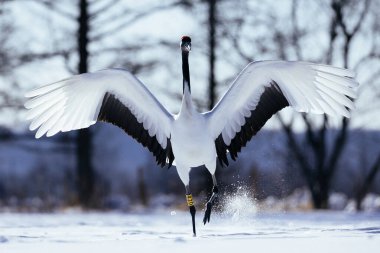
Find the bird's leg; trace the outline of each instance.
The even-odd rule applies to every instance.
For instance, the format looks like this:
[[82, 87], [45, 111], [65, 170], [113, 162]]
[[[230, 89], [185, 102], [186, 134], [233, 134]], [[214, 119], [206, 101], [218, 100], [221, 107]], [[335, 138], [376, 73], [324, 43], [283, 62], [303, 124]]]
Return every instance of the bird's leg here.
[[206, 209], [205, 214], [203, 219], [204, 225], [208, 222], [210, 221], [211, 211], [214, 204], [218, 197], [218, 189], [216, 179], [214, 173], [212, 176], [213, 182], [213, 186], [214, 184], [212, 191], [212, 195], [206, 204]]
[[194, 204], [192, 196], [191, 192], [190, 194], [189, 186], [186, 186], [186, 195], [187, 205], [188, 203], [190, 213], [192, 217], [193, 234], [194, 238], [196, 236], [195, 219], [196, 210]]

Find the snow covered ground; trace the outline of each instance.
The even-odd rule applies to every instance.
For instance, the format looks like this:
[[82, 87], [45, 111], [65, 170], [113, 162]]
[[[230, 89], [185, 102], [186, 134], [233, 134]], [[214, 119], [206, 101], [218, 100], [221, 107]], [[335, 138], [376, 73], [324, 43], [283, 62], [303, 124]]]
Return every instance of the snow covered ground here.
[[259, 214], [229, 213], [214, 214], [211, 218], [211, 223], [204, 226], [201, 222], [203, 212], [197, 212], [197, 228], [198, 236], [194, 238], [191, 233], [190, 216], [187, 212], [180, 212], [171, 210], [140, 214], [66, 212], [51, 214], [26, 214], [4, 213], [0, 214], [0, 253], [17, 252], [47, 252], [51, 253], [68, 252], [191, 252], [231, 252], [243, 250], [249, 250], [253, 252], [364, 252], [379, 252], [380, 246], [380, 213], [354, 214], [338, 212], [286, 213]]

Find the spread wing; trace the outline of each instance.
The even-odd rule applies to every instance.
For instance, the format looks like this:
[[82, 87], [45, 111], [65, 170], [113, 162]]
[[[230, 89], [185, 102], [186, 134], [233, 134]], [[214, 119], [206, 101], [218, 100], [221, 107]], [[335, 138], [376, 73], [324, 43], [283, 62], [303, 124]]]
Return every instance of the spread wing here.
[[358, 85], [354, 77], [354, 73], [346, 69], [304, 62], [273, 61], [251, 62], [238, 76], [216, 106], [210, 111], [204, 114], [210, 131], [214, 137], [218, 157], [220, 162], [228, 165], [227, 152], [229, 150], [231, 158], [235, 160], [242, 147], [255, 135], [274, 114], [285, 107], [290, 106], [300, 112], [309, 112], [319, 114], [350, 116], [349, 109], [353, 109], [354, 105], [351, 99], [356, 97], [356, 92], [352, 89]]
[[121, 128], [145, 147], [149, 149], [156, 158], [158, 164], [162, 166], [167, 162], [171, 165], [174, 159], [170, 139], [170, 133], [173, 115], [169, 113], [151, 93], [144, 84], [128, 71], [120, 69], [108, 69], [90, 73], [77, 75], [49, 85], [38, 88], [25, 94], [31, 99], [25, 103], [25, 107], [29, 109], [27, 118], [32, 120], [30, 130], [37, 130], [36, 139], [44, 135], [52, 136], [61, 131], [64, 132], [88, 127], [99, 121], [109, 122]]

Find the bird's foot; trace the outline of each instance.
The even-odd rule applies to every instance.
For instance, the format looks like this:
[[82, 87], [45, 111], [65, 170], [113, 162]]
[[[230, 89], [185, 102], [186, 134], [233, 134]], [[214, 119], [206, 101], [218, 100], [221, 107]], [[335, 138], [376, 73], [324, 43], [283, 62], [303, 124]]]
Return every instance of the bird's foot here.
[[203, 220], [204, 225], [208, 222], [210, 222], [210, 218], [213, 205], [214, 205], [216, 200], [217, 200], [218, 194], [218, 190], [217, 186], [214, 186], [213, 189], [213, 193], [211, 197], [207, 203], [206, 204], [206, 209]]
[[190, 213], [192, 217], [193, 236], [195, 237], [196, 236], [195, 219], [196, 210], [194, 204], [191, 193], [186, 195], [187, 205], [188, 203]]
[[207, 202], [206, 205], [206, 209], [203, 220], [204, 225], [208, 222], [210, 221], [211, 212], [212, 208], [212, 204], [211, 202]]
[[196, 237], [196, 233], [195, 220], [195, 215], [196, 211], [195, 206], [189, 206], [191, 217], [192, 215], [192, 220], [193, 232], [193, 236]]

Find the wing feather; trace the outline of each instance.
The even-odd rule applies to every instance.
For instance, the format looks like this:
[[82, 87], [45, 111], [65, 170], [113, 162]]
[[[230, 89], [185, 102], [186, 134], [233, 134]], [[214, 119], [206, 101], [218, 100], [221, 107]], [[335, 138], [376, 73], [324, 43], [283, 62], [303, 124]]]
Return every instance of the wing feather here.
[[30, 130], [37, 130], [36, 139], [46, 134], [49, 137], [59, 133], [88, 127], [99, 121], [109, 122], [121, 128], [146, 147], [155, 155], [158, 163], [164, 166], [167, 158], [171, 164], [175, 159], [169, 146], [171, 125], [174, 118], [138, 79], [126, 70], [118, 69], [109, 69], [77, 75], [49, 85], [41, 87], [29, 92], [25, 96], [31, 99], [24, 104], [29, 111], [27, 117], [32, 120]]
[[214, 138], [218, 157], [221, 163], [228, 164], [226, 154], [228, 150], [232, 159], [236, 159], [238, 153], [246, 144], [263, 126], [274, 113], [289, 105], [299, 112], [309, 112], [319, 114], [325, 113], [334, 116], [350, 117], [349, 109], [355, 108], [352, 99], [357, 98], [354, 88], [358, 86], [358, 82], [354, 78], [354, 73], [350, 70], [324, 65], [305, 62], [270, 61], [252, 62], [241, 72], [215, 107], [204, 115], [208, 124], [208, 129]]

